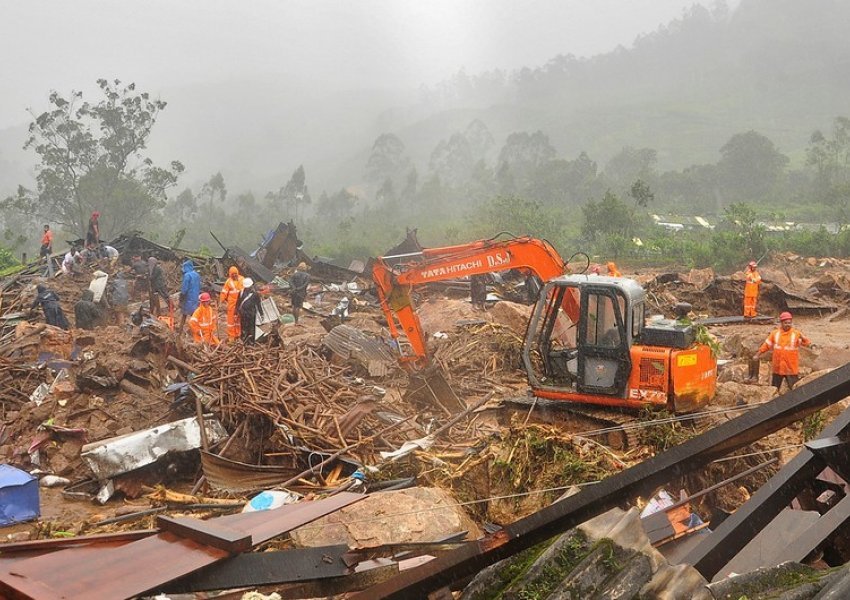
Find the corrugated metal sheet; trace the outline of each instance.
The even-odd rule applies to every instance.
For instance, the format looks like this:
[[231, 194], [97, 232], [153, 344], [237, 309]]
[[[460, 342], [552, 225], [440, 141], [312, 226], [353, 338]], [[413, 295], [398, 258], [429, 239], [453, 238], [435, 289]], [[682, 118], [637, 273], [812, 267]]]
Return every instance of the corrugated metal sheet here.
[[[92, 550], [81, 564], [77, 549], [63, 550], [6, 565], [0, 565], [0, 595], [13, 598], [85, 600], [95, 598], [102, 600], [130, 598], [158, 588], [164, 584], [229, 556], [228, 552], [207, 546], [171, 533], [161, 533], [155, 536], [97, 552]], [[289, 505], [273, 510], [231, 515], [208, 520], [216, 526], [251, 535], [253, 545], [259, 544], [363, 499], [363, 495], [344, 492], [326, 499]]]
[[346, 360], [353, 360], [365, 367], [371, 376], [379, 377], [387, 375], [397, 365], [396, 360], [389, 348], [381, 341], [367, 335], [356, 328], [343, 324], [335, 327], [323, 338], [322, 343], [337, 355]]

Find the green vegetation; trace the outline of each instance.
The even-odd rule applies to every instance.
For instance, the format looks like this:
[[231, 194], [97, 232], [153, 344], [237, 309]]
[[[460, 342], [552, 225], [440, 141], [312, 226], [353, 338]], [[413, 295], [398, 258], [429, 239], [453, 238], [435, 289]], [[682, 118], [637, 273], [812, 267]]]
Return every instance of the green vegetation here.
[[[661, 423], [646, 427], [641, 430], [640, 437], [641, 442], [658, 452], [662, 452], [693, 437], [698, 433], [694, 426], [685, 421], [673, 420], [667, 423]], [[665, 410], [660, 411], [647, 408], [641, 415], [641, 421], [672, 419], [675, 415]]]
[[817, 438], [823, 429], [826, 423], [826, 417], [823, 411], [818, 411], [804, 418], [802, 422], [802, 432], [804, 441], [809, 441]]
[[[423, 106], [399, 108], [368, 122], [386, 124], [372, 139], [333, 140], [339, 154], [312, 169], [326, 178], [318, 183], [302, 164], [291, 144], [276, 175], [235, 191], [226, 176], [245, 167], [238, 159], [212, 174], [194, 174], [193, 187], [176, 187], [183, 165], [176, 161], [163, 168], [151, 163], [146, 148], [165, 103], [118, 81], [99, 80], [100, 98], [85, 101], [80, 93], [49, 93], [45, 112], [35, 113], [24, 145], [35, 152], [36, 189], [21, 188], [1, 203], [4, 232], [19, 236], [3, 241], [12, 251], [33, 249], [43, 219], [62, 226], [69, 239], [81, 235], [91, 210], [101, 210], [105, 238], [136, 227], [155, 239], [188, 247], [215, 246], [209, 235], [211, 228], [223, 243], [253, 249], [278, 222], [293, 220], [309, 253], [346, 260], [380, 254], [403, 239], [407, 227], [417, 227], [422, 244], [436, 246], [490, 237], [502, 231], [548, 239], [566, 257], [577, 251], [636, 264], [707, 267], [729, 272], [773, 249], [808, 255], [850, 256], [850, 171], [850, 118], [839, 114], [850, 91], [850, 80], [832, 75], [823, 64], [847, 64], [850, 54], [842, 24], [850, 17], [850, 6], [839, 2], [815, 11], [797, 1], [749, 0], [731, 10], [721, 2], [710, 10], [696, 5], [668, 25], [638, 39], [633, 48], [591, 58], [560, 55], [538, 67], [456, 76], [419, 96]], [[705, 217], [713, 226], [668, 232], [652, 217]], [[789, 221], [804, 223], [809, 227], [775, 232], [765, 225]]]

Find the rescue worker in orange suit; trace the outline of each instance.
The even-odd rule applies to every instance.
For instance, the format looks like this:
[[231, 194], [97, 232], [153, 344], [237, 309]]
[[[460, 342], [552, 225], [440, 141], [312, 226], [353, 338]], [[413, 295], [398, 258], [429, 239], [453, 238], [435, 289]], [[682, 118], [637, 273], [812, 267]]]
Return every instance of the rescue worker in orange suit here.
[[743, 317], [748, 318], [752, 318], [757, 316], [756, 307], [759, 293], [759, 289], [762, 279], [757, 270], [757, 263], [754, 261], [750, 261], [745, 274], [744, 299]]
[[189, 327], [192, 332], [194, 341], [200, 343], [211, 345], [217, 345], [221, 342], [217, 337], [216, 333], [217, 325], [217, 317], [215, 309], [211, 305], [211, 297], [209, 293], [204, 292], [199, 295], [200, 304], [189, 319]]
[[813, 347], [812, 342], [798, 330], [792, 327], [792, 314], [786, 311], [780, 314], [780, 327], [772, 332], [760, 347], [758, 352], [753, 356], [753, 360], [758, 360], [762, 355], [771, 350], [773, 351], [772, 362], [772, 376], [771, 383], [778, 394], [783, 380], [787, 382], [789, 390], [793, 389], [799, 378], [799, 346]]
[[614, 262], [607, 262], [606, 266], [607, 266], [609, 276], [614, 277], [622, 277], [621, 273]]
[[226, 321], [227, 325], [227, 332], [229, 340], [234, 341], [240, 339], [241, 329], [240, 319], [237, 313], [237, 306], [239, 297], [243, 289], [243, 277], [236, 266], [231, 266], [228, 273], [228, 277], [222, 287], [220, 298], [222, 304], [226, 303], [227, 311]]

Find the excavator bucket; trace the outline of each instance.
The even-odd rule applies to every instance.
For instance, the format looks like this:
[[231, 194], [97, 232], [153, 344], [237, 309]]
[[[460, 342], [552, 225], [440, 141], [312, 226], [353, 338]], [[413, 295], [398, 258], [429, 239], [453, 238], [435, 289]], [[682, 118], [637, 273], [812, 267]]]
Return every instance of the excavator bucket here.
[[410, 374], [408, 388], [405, 394], [405, 398], [418, 406], [431, 409], [438, 408], [448, 415], [454, 415], [466, 409], [465, 405], [458, 397], [446, 379], [445, 374], [439, 366], [431, 366], [419, 372]]

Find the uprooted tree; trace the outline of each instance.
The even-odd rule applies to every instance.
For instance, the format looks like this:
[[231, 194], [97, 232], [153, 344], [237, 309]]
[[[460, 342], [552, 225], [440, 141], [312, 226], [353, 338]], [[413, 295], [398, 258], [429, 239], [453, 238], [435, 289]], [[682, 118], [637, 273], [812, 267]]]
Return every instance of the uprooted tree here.
[[61, 224], [68, 230], [83, 235], [91, 212], [101, 211], [101, 233], [106, 236], [138, 227], [165, 204], [167, 189], [174, 185], [183, 169], [181, 162], [172, 161], [168, 168], [157, 167], [143, 153], [158, 115], [167, 106], [165, 101], [152, 99], [147, 92], [137, 92], [133, 82], [123, 87], [119, 80], [97, 80], [104, 97], [96, 103], [84, 102], [82, 92], [72, 92], [68, 99], [54, 90], [49, 97], [50, 110], [33, 117], [24, 149], [32, 148], [38, 156], [36, 191], [19, 186], [17, 193], [0, 202], [0, 208], [39, 217], [44, 220]]

